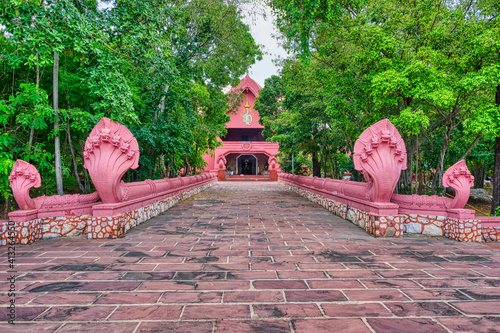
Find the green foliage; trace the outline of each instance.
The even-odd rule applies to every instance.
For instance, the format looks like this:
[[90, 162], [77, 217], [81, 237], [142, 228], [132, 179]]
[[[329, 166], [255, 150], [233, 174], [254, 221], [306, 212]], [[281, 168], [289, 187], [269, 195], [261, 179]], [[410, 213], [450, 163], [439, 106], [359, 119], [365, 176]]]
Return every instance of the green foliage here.
[[[4, 128], [0, 140], [0, 173], [5, 174], [17, 158], [27, 160], [35, 165], [42, 175], [42, 188], [35, 193], [54, 194], [53, 137], [58, 134], [62, 142], [62, 160], [66, 192], [91, 191], [91, 180], [84, 176], [81, 184], [77, 184], [73, 164], [77, 165], [77, 172], [81, 178], [84, 173], [82, 151], [85, 140], [93, 126], [104, 116], [127, 126], [138, 140], [141, 151], [140, 168], [126, 175], [128, 180], [134, 180], [177, 175], [181, 168], [202, 168], [205, 163], [201, 157], [220, 145], [216, 137], [225, 135], [226, 111], [230, 104], [230, 97], [222, 94], [222, 88], [237, 81], [262, 53], [243, 22], [239, 1], [209, 0], [152, 2], [147, 0], [129, 1], [115, 1], [109, 9], [99, 9], [95, 0], [26, 1], [6, 0], [0, 4], [0, 62], [4, 75], [0, 76], [0, 125]], [[52, 131], [56, 115], [52, 109], [52, 75], [53, 53], [59, 52], [59, 134]], [[10, 195], [6, 182], [2, 181], [0, 191], [5, 198]]]
[[[412, 173], [416, 171], [435, 175], [432, 186], [436, 192], [443, 172], [465, 154], [475, 154], [474, 145], [482, 140], [498, 136], [500, 132], [499, 120], [500, 108], [495, 103], [495, 90], [500, 80], [500, 27], [498, 19], [499, 7], [495, 1], [469, 1], [465, 2], [420, 0], [408, 2], [394, 0], [356, 1], [292, 1], [270, 0], [285, 45], [295, 56], [284, 62], [280, 76], [265, 86], [262, 94], [272, 95], [275, 99], [259, 98], [259, 112], [279, 110], [278, 115], [263, 117], [262, 122], [270, 140], [279, 141], [283, 152], [293, 149], [297, 152], [317, 153], [329, 162], [321, 164], [324, 172], [339, 175], [339, 154], [351, 152], [355, 141], [363, 130], [375, 122], [385, 118], [390, 119], [404, 137], [408, 154], [408, 171], [403, 173], [402, 184], [409, 188]], [[284, 92], [274, 93], [276, 82], [280, 82]]]
[[413, 110], [409, 107], [401, 111], [401, 112], [398, 116], [393, 118], [393, 123], [398, 129], [400, 133], [409, 136], [415, 135], [419, 135], [421, 131], [425, 131], [429, 127], [430, 121], [429, 117], [421, 110]]

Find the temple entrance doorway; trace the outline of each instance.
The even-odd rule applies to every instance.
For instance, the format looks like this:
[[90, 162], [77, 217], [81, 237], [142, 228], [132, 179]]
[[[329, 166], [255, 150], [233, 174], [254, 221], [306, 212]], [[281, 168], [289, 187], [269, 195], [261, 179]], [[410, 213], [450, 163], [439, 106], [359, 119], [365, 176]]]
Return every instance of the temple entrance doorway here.
[[255, 156], [253, 155], [239, 155], [236, 162], [237, 168], [237, 174], [250, 175], [257, 175], [257, 166], [258, 162]]

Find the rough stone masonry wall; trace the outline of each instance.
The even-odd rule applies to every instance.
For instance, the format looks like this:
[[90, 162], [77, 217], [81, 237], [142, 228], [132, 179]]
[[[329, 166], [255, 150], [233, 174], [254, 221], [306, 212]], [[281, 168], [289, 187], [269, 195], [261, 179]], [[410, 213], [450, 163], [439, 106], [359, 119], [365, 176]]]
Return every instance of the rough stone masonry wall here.
[[124, 213], [120, 215], [111, 217], [91, 217], [89, 225], [87, 230], [88, 238], [116, 238], [126, 233], [132, 228], [164, 212], [176, 204], [200, 192], [213, 185], [215, 183], [213, 182], [167, 198], [161, 201], [153, 203], [129, 212]]
[[[96, 217], [89, 215], [46, 218], [40, 218], [25, 222], [14, 222], [15, 237], [14, 238], [15, 244], [30, 244], [39, 239], [67, 236], [75, 236], [87, 233], [89, 238], [115, 238], [124, 234], [130, 229], [137, 226], [167, 210], [176, 204], [200, 192], [213, 185], [214, 181], [199, 187], [169, 197], [161, 201], [150, 204], [132, 211], [128, 212], [112, 217]], [[7, 222], [1, 225], [0, 233], [0, 246], [7, 245], [9, 224]]]
[[500, 227], [495, 227], [481, 228], [481, 220], [475, 219], [461, 220], [445, 216], [438, 216], [414, 214], [400, 214], [397, 216], [376, 216], [364, 211], [330, 199], [316, 193], [282, 182], [283, 185], [302, 196], [322, 206], [332, 213], [350, 221], [376, 237], [398, 237], [405, 233], [417, 233], [435, 236], [444, 236], [451, 239], [467, 242], [496, 241], [500, 240]]
[[461, 241], [468, 241], [481, 242], [482, 238], [481, 233], [481, 224], [480, 220], [476, 219], [461, 220], [445, 216], [410, 214], [400, 214], [403, 220], [403, 231], [406, 233], [414, 233], [435, 236], [442, 236]]
[[[42, 219], [36, 219], [31, 221], [21, 222], [15, 222], [13, 225], [13, 228], [15, 232], [15, 236], [13, 238], [15, 244], [30, 244], [36, 240], [40, 239], [42, 236]], [[13, 230], [8, 228], [13, 224], [6, 222], [1, 225], [0, 246], [6, 245], [8, 238], [8, 232]]]
[[460, 241], [471, 242], [469, 241], [478, 242], [482, 241], [481, 229], [481, 225], [479, 220], [467, 219], [469, 220], [461, 220], [454, 218], [448, 217], [446, 221], [445, 220], [444, 234], [446, 237]]
[[320, 195], [283, 182], [282, 183], [284, 186], [302, 196], [322, 206], [329, 211], [336, 215], [348, 220], [376, 237], [399, 237], [403, 234], [402, 225], [402, 218], [399, 216], [383, 216], [379, 217], [359, 209], [353, 208], [346, 204], [338, 202]]
[[[32, 244], [35, 240], [65, 236], [74, 236], [85, 233], [90, 215], [84, 215], [80, 216], [67, 216], [51, 218], [38, 218], [34, 220], [23, 222], [12, 222], [15, 235], [14, 240], [15, 244]], [[2, 224], [0, 230], [0, 246], [7, 245], [9, 223], [7, 222]]]
[[492, 242], [500, 241], [500, 227], [483, 227], [481, 230], [482, 236], [482, 240], [486, 242]]

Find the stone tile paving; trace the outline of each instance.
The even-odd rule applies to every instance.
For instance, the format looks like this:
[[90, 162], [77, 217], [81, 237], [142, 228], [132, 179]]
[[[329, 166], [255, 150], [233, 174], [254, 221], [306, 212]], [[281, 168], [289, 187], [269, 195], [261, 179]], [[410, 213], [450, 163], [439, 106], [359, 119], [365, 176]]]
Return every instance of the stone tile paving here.
[[122, 238], [109, 240], [66, 238], [38, 241], [32, 246], [16, 246], [17, 266], [16, 327], [6, 324], [8, 297], [6, 247], [1, 248], [0, 317], [0, 332], [313, 332], [500, 332], [500, 245], [473, 244], [416, 235], [395, 239], [376, 239], [350, 223], [337, 217], [276, 183], [220, 183], [133, 230]]

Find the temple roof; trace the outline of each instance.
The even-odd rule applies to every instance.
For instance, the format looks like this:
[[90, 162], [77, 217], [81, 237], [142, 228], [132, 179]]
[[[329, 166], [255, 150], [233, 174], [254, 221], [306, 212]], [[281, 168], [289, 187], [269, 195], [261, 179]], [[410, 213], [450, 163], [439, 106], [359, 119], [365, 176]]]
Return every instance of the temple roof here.
[[231, 91], [239, 89], [242, 89], [243, 91], [248, 90], [256, 97], [259, 95], [259, 90], [263, 89], [262, 88], [258, 83], [251, 78], [250, 77], [247, 72], [246, 76], [241, 80], [237, 87], [231, 89]]

